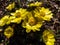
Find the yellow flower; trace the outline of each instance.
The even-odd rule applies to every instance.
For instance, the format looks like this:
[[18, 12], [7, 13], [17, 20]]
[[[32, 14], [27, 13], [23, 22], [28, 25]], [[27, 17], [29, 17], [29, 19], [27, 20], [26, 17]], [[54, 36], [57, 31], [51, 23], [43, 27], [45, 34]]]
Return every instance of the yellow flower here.
[[24, 20], [27, 14], [28, 13], [26, 9], [19, 8], [21, 9], [17, 10], [13, 13], [10, 14], [14, 17], [17, 17], [15, 19], [11, 20], [11, 22], [16, 23], [20, 23], [22, 19], [23, 20]]
[[13, 31], [14, 31], [12, 27], [8, 26], [10, 27], [8, 27], [4, 30], [4, 34], [8, 39], [13, 35]]
[[46, 45], [54, 45], [55, 40], [53, 32], [49, 30], [45, 30], [43, 33], [43, 37], [42, 35], [43, 41], [44, 41]]
[[0, 19], [0, 26], [4, 26], [9, 19], [9, 16], [7, 15], [1, 18], [3, 19]]
[[51, 18], [53, 18], [52, 15], [53, 15], [49, 9], [47, 8], [42, 7], [38, 9], [35, 9], [35, 11], [34, 9], [35, 17], [39, 17], [38, 18], [43, 20], [50, 21]]
[[[39, 28], [42, 26], [42, 22], [40, 21], [41, 22], [37, 21], [37, 19], [33, 17], [31, 13], [29, 11], [28, 15], [22, 24], [23, 27], [26, 28], [26, 32], [29, 33], [32, 29], [33, 32], [37, 31], [41, 31], [40, 30]], [[29, 16], [29, 14], [30, 14], [30, 15]]]
[[32, 6], [41, 6], [42, 4], [42, 2], [38, 2], [37, 0], [37, 2], [26, 5], [31, 7]]
[[8, 10], [12, 10], [15, 6], [15, 2], [14, 2], [10, 4], [5, 8]]

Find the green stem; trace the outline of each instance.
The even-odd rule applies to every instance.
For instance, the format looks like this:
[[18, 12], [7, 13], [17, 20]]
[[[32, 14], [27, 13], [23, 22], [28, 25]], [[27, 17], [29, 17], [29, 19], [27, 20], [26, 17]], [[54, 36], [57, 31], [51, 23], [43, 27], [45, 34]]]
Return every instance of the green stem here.
[[6, 38], [5, 41], [5, 45], [8, 45], [9, 41], [10, 40]]
[[19, 5], [20, 7], [21, 5], [21, 0], [17, 0], [17, 1]]

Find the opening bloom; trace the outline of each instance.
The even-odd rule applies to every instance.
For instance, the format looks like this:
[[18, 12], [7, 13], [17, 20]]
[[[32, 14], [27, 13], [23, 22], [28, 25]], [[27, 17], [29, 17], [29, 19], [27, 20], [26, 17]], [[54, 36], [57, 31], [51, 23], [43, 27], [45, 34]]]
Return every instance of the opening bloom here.
[[54, 45], [55, 40], [53, 32], [49, 30], [45, 30], [43, 33], [43, 37], [42, 35], [43, 41], [44, 41], [46, 45]]
[[51, 12], [48, 8], [40, 7], [42, 8], [36, 9], [34, 10], [35, 16], [35, 17], [39, 17], [38, 18], [43, 20], [50, 21], [50, 19], [51, 19], [53, 14]]
[[0, 26], [4, 26], [9, 19], [9, 16], [7, 15], [5, 16], [4, 17], [0, 19]]
[[33, 32], [38, 31], [40, 31], [39, 27], [40, 28], [42, 26], [42, 22], [37, 21], [37, 19], [32, 16], [32, 13], [27, 13], [31, 15], [28, 15], [27, 20], [26, 18], [22, 24], [23, 27], [26, 28], [26, 32], [29, 33], [32, 29]]
[[42, 2], [37, 2], [39, 1], [32, 3], [27, 5], [28, 7], [31, 6], [29, 7], [34, 6], [41, 6], [42, 4]]
[[4, 35], [8, 38], [9, 38], [13, 35], [13, 31], [14, 31], [12, 27], [8, 26], [10, 27], [7, 27], [4, 31]]
[[15, 7], [15, 3], [14, 2], [10, 4], [6, 7], [7, 10], [11, 10]]
[[10, 21], [14, 23], [18, 23], [18, 25], [21, 21], [22, 19], [23, 21], [27, 14], [28, 13], [26, 9], [19, 8], [21, 9], [17, 10], [13, 13], [10, 14], [14, 17], [16, 18]]

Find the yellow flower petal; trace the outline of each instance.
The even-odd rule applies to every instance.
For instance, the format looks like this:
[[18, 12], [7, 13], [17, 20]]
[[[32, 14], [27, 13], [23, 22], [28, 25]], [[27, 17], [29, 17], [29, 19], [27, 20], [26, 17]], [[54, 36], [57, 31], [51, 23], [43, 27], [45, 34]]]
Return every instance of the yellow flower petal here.
[[8, 21], [6, 23], [7, 25], [11, 23], [12, 20], [16, 18], [15, 16], [10, 16]]
[[27, 29], [26, 28], [26, 32], [28, 33], [32, 30]]
[[16, 18], [10, 21], [13, 23], [17, 23], [18, 25], [21, 21], [21, 18]]
[[50, 43], [52, 42], [47, 42], [46, 45], [54, 45], [54, 42]]
[[50, 21], [51, 18], [53, 18], [52, 15], [47, 15], [43, 17], [41, 17], [45, 20]]

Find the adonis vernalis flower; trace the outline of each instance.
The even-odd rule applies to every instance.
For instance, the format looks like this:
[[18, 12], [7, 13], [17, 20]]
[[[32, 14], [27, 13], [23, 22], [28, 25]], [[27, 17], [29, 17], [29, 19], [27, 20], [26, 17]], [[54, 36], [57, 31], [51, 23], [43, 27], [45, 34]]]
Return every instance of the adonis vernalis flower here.
[[53, 32], [49, 30], [45, 30], [43, 33], [43, 37], [42, 35], [43, 41], [44, 41], [46, 45], [54, 45], [55, 40]]
[[11, 21], [11, 22], [16, 23], [20, 23], [22, 19], [23, 20], [25, 18], [28, 12], [27, 13], [26, 9], [19, 8], [21, 9], [17, 10], [13, 13], [10, 14], [14, 17], [15, 15], [16, 18], [12, 20]]
[[[23, 27], [26, 28], [26, 32], [29, 33], [32, 29], [33, 32], [40, 31], [40, 29], [38, 29], [42, 26], [42, 22], [37, 21], [33, 16], [28, 16], [27, 19], [26, 18], [22, 24]], [[31, 15], [31, 14], [30, 13], [30, 15]]]
[[35, 17], [39, 17], [38, 18], [43, 20], [50, 21], [50, 19], [51, 19], [53, 14], [51, 12], [48, 8], [40, 7], [42, 8], [36, 9], [34, 10], [35, 16]]
[[8, 38], [10, 38], [13, 34], [14, 29], [10, 26], [8, 27], [4, 30], [4, 35]]

